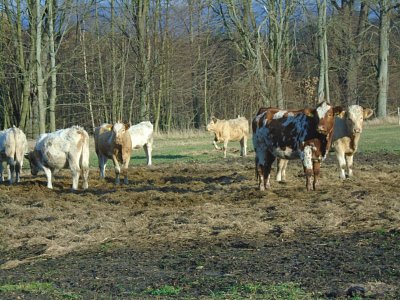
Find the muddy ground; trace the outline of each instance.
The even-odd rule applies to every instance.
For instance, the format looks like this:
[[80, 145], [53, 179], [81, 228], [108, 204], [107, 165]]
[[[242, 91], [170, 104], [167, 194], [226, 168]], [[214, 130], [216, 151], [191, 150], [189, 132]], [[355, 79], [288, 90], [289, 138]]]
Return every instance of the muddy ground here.
[[[339, 180], [334, 158], [330, 156], [323, 166], [320, 190], [307, 193], [299, 162], [289, 163], [288, 183], [280, 185], [273, 180], [271, 191], [257, 192], [252, 153], [246, 160], [234, 156], [216, 163], [168, 164], [130, 168], [130, 185], [115, 186], [110, 168], [106, 181], [97, 180], [98, 170], [91, 170], [88, 191], [72, 192], [70, 173], [62, 170], [54, 180], [54, 190], [47, 190], [44, 175], [34, 178], [24, 173], [23, 183], [16, 186], [0, 184], [0, 299], [82, 298], [87, 299], [136, 299], [164, 297], [181, 298], [266, 298], [261, 292], [246, 290], [239, 287], [274, 286], [284, 284], [293, 285], [315, 298], [343, 298], [357, 295], [374, 299], [400, 299], [400, 156], [391, 154], [360, 154], [356, 156], [355, 177], [343, 182]], [[1, 290], [1, 285], [48, 281], [60, 292], [31, 292], [24, 290]], [[163, 291], [163, 287], [172, 287], [172, 291]]]

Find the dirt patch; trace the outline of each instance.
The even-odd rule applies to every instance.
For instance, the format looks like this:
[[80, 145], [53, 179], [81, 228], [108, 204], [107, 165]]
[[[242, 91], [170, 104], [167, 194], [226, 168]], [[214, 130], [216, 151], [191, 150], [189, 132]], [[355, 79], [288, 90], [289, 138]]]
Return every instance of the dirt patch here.
[[[252, 157], [244, 159], [232, 158], [213, 164], [174, 164], [132, 168], [129, 173], [130, 185], [115, 186], [112, 172], [108, 169], [106, 181], [97, 180], [98, 170], [91, 170], [88, 191], [70, 191], [71, 177], [67, 171], [60, 172], [53, 181], [54, 190], [47, 190], [44, 177], [33, 178], [25, 174], [23, 182], [15, 186], [0, 184], [0, 285], [25, 282], [51, 282], [58, 288], [72, 292], [85, 298], [111, 297], [134, 298], [153, 297], [145, 292], [165, 285], [179, 287], [181, 297], [212, 297], [218, 292], [243, 284], [261, 284], [294, 283], [317, 297], [341, 297], [364, 295], [373, 298], [400, 298], [400, 199], [399, 170], [400, 156], [389, 154], [374, 155], [360, 154], [356, 157], [355, 177], [341, 182], [332, 156], [323, 164], [320, 190], [307, 193], [299, 162], [289, 163], [288, 183], [279, 184], [272, 180], [272, 190], [265, 192], [257, 191]], [[21, 294], [3, 293], [0, 298], [13, 298]], [[30, 294], [22, 294], [24, 298], [35, 297]]]

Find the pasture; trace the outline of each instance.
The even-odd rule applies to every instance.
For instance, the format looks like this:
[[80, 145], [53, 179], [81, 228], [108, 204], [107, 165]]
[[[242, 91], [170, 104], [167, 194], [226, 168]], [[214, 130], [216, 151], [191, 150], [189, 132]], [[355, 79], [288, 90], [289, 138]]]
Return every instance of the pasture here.
[[229, 142], [227, 159], [212, 146], [213, 135], [205, 132], [185, 132], [154, 137], [153, 166], [147, 168], [143, 149], [133, 151], [129, 173], [129, 185], [115, 186], [112, 162], [108, 162], [105, 181], [100, 180], [93, 143], [91, 147], [91, 166], [88, 191], [71, 192], [71, 171], [63, 170], [54, 177], [52, 190], [47, 189], [45, 176], [31, 177], [26, 161], [19, 185], [0, 184], [0, 299], [247, 299], [310, 299], [345, 298], [400, 299], [400, 126], [386, 125], [368, 125], [364, 130], [359, 150], [355, 156], [354, 177], [341, 182], [333, 152], [322, 165], [320, 189], [307, 193], [300, 161], [290, 161], [285, 185], [271, 180], [271, 191], [258, 192], [254, 168], [254, 153], [250, 138], [247, 158], [239, 158], [239, 142]]

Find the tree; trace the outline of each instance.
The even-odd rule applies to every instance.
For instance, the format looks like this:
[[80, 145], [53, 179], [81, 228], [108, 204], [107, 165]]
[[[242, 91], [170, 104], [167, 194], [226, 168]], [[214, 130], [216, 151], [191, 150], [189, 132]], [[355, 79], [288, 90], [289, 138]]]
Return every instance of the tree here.
[[378, 0], [379, 20], [379, 43], [378, 66], [378, 72], [377, 76], [378, 82], [377, 109], [377, 116], [380, 118], [386, 117], [387, 113], [387, 106], [388, 94], [389, 82], [388, 78], [389, 66], [388, 62], [389, 52], [389, 43], [390, 21], [390, 12], [396, 8], [400, 7], [400, 4], [398, 3], [393, 4], [390, 0]]

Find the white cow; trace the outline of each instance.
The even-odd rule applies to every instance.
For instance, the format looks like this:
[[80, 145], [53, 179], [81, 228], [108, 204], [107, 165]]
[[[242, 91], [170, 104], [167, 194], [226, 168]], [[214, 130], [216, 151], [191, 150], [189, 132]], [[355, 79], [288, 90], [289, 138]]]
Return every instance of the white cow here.
[[23, 165], [23, 161], [24, 155], [27, 150], [27, 140], [25, 135], [22, 130], [14, 126], [13, 127], [2, 131], [0, 131], [0, 182], [4, 181], [3, 172], [3, 162], [7, 162], [8, 175], [8, 179], [10, 184], [14, 183], [14, 173], [15, 175], [15, 181], [20, 183], [20, 173]]
[[145, 121], [138, 124], [130, 126], [129, 131], [131, 138], [132, 146], [132, 150], [135, 149], [143, 148], [145, 152], [147, 160], [147, 164], [149, 167], [152, 163], [152, 155], [153, 133], [153, 127], [152, 123], [148, 121]]
[[47, 180], [47, 187], [52, 189], [52, 172], [65, 168], [70, 168], [72, 175], [72, 189], [77, 190], [81, 170], [83, 174], [83, 189], [88, 189], [89, 159], [89, 137], [87, 132], [80, 126], [73, 126], [67, 129], [63, 129], [50, 133], [41, 134], [37, 140], [34, 150], [27, 154], [27, 158], [29, 159], [32, 175], [36, 175], [40, 170], [44, 170]]
[[364, 108], [358, 105], [350, 105], [342, 118], [338, 117], [336, 119], [334, 130], [332, 147], [334, 148], [340, 169], [340, 179], [346, 179], [346, 168], [347, 170], [347, 176], [350, 177], [353, 175], [352, 167], [353, 163], [353, 157], [357, 150], [362, 131], [364, 118], [366, 119], [373, 115], [373, 110], [368, 108]]

